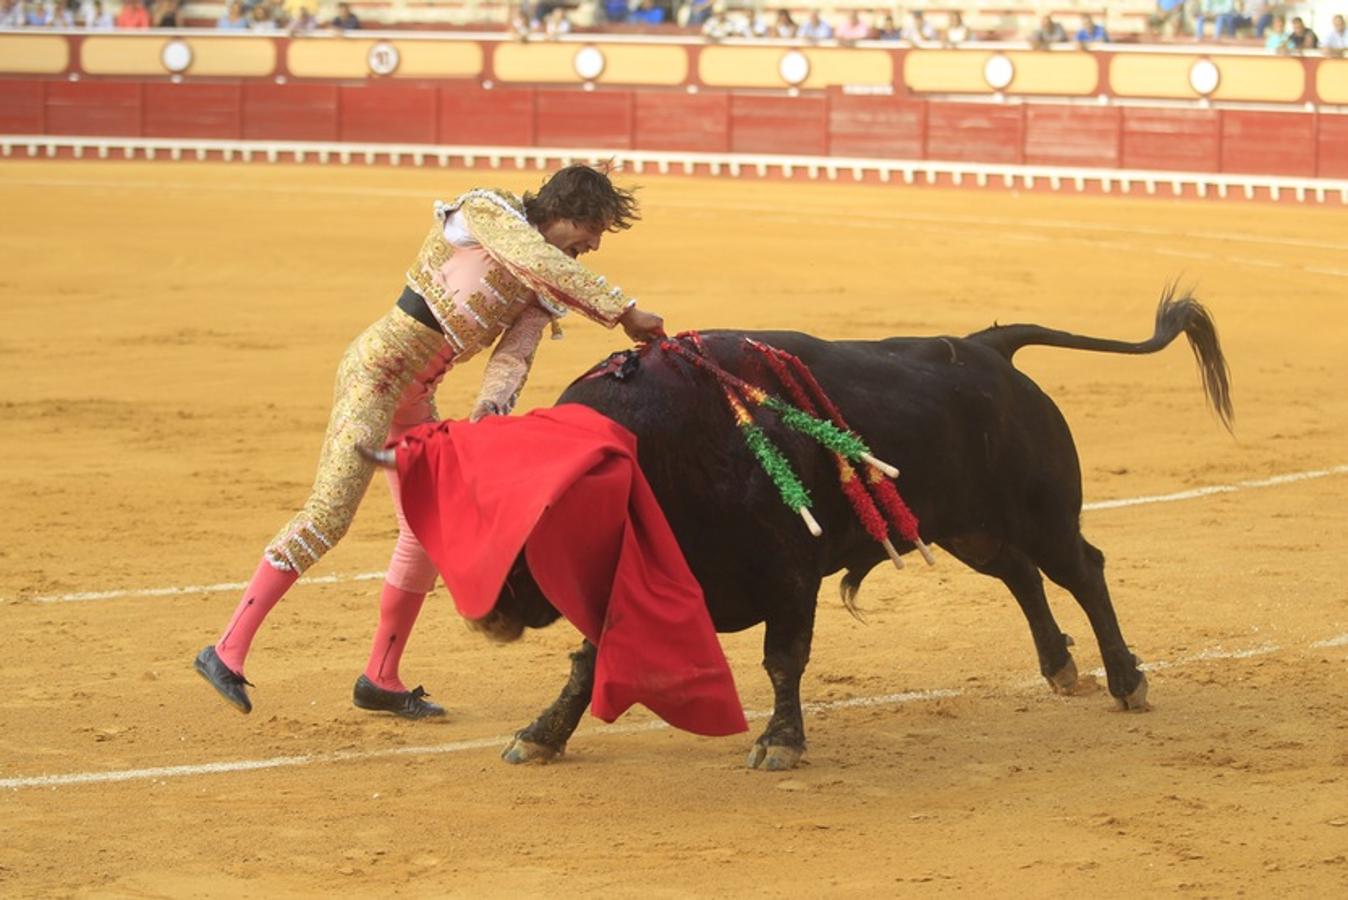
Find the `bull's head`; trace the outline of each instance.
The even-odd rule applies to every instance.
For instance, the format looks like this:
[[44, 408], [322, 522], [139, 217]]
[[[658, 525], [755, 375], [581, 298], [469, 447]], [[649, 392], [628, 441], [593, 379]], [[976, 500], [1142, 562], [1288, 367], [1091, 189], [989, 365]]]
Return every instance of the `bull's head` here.
[[525, 628], [542, 628], [557, 620], [561, 615], [548, 601], [532, 576], [521, 553], [508, 575], [492, 611], [482, 618], [467, 620], [472, 629], [481, 633], [494, 642], [509, 643], [520, 638]]

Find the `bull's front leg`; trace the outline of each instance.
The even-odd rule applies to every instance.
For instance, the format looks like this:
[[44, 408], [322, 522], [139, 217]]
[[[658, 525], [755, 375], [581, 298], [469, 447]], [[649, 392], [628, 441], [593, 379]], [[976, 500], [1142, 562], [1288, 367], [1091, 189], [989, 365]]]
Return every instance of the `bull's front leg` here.
[[749, 767], [772, 771], [793, 769], [797, 765], [806, 748], [804, 725], [800, 697], [800, 681], [809, 659], [814, 616], [814, 594], [809, 602], [786, 610], [767, 621], [764, 643], [764, 665], [774, 689], [774, 710], [766, 728], [749, 753], [747, 763]]
[[563, 753], [567, 742], [573, 733], [591, 700], [595, 675], [596, 647], [586, 639], [578, 651], [571, 654], [572, 667], [569, 679], [557, 699], [531, 724], [518, 732], [501, 754], [506, 762], [514, 764], [533, 762], [546, 763]]

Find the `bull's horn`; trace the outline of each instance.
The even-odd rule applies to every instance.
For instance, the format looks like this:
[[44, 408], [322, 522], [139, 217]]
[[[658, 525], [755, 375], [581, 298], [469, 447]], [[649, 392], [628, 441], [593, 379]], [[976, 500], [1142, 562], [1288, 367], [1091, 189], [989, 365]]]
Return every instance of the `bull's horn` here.
[[882, 546], [897, 569], [904, 569], [904, 563], [901, 557], [892, 543], [887, 537], [882, 542]]
[[889, 478], [896, 479], [900, 473], [899, 469], [877, 458], [869, 453], [862, 453], [860, 457], [862, 461], [878, 469]]
[[807, 507], [802, 506], [797, 510], [805, 523], [807, 528], [814, 537], [818, 537], [822, 535], [822, 528], [812, 515]]
[[396, 459], [395, 452], [390, 449], [376, 450], [361, 444], [356, 444], [356, 450], [360, 456], [380, 467], [391, 469], [396, 467]]

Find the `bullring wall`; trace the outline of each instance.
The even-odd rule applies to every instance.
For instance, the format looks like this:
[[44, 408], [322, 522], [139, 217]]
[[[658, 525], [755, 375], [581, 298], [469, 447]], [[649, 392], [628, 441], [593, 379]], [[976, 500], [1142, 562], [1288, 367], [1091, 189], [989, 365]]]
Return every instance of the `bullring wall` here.
[[937, 50], [868, 43], [849, 47], [782, 42], [711, 45], [692, 40], [621, 37], [523, 43], [495, 36], [376, 34], [298, 38], [190, 32], [137, 33], [0, 33], [0, 150], [63, 154], [88, 147], [201, 148], [292, 152], [309, 144], [328, 150], [426, 152], [457, 147], [455, 160], [514, 158], [539, 148], [632, 156], [661, 164], [780, 172], [857, 163], [910, 178], [916, 161], [942, 177], [1023, 175], [1078, 180], [1083, 170], [1097, 181], [1106, 173], [1183, 173], [1219, 187], [1277, 184], [1343, 200], [1348, 177], [1348, 60], [1278, 57], [1233, 50], [1205, 53], [1191, 47], [1030, 50], [1008, 44]]

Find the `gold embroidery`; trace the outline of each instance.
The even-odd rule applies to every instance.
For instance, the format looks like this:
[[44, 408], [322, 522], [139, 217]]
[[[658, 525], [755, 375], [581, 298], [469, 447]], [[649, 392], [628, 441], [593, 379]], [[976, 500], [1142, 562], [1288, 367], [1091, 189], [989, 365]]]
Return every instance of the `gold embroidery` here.
[[331, 415], [311, 493], [300, 512], [278, 532], [266, 549], [270, 558], [286, 560], [295, 571], [304, 572], [345, 534], [370, 481], [373, 467], [354, 450], [357, 443], [379, 448], [384, 442], [397, 407], [419, 374], [438, 355], [447, 354], [444, 339], [396, 307], [357, 337], [346, 351], [338, 368]]

